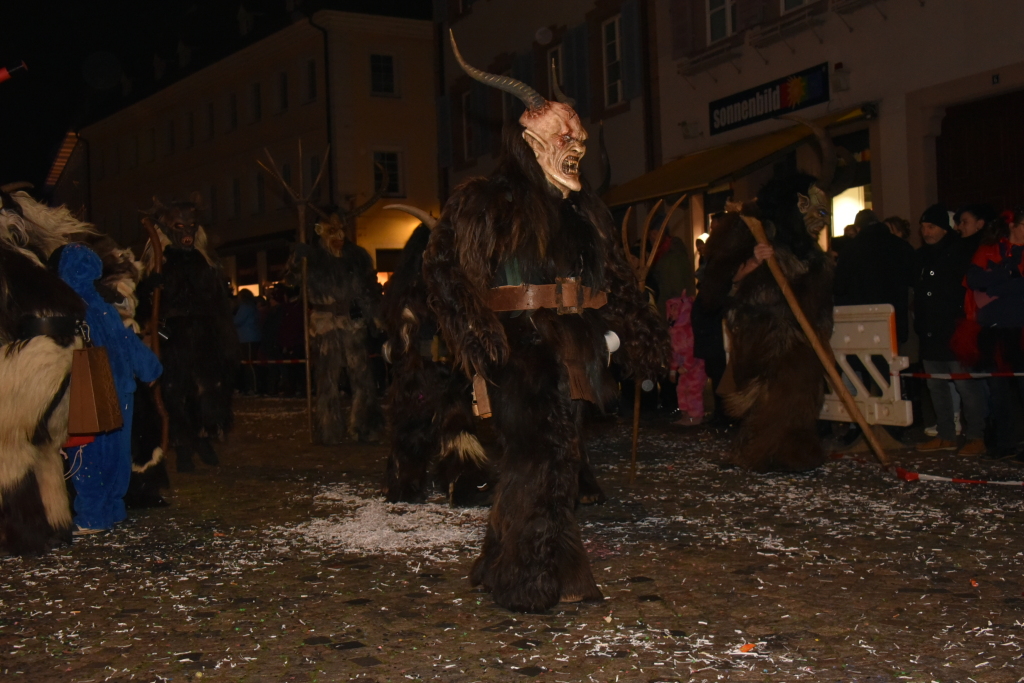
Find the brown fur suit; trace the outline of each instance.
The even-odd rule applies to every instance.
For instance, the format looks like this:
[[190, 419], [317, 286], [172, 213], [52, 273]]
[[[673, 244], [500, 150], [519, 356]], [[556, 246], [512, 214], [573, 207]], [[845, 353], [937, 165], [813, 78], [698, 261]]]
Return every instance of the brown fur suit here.
[[[318, 223], [316, 245], [297, 244], [288, 267], [290, 283], [300, 284], [302, 256], [308, 260], [308, 292], [310, 312], [309, 332], [315, 372], [316, 404], [316, 437], [321, 444], [341, 444], [345, 439], [375, 441], [379, 439], [383, 418], [369, 361], [369, 328], [379, 313], [381, 291], [371, 259], [365, 249], [344, 238], [340, 224]], [[343, 372], [347, 374], [352, 394], [352, 403], [346, 420], [342, 405], [341, 381]]]
[[[506, 126], [501, 162], [491, 177], [471, 180], [455, 190], [432, 234], [423, 260], [431, 308], [458, 367], [486, 377], [502, 450], [501, 471], [482, 551], [471, 572], [471, 583], [484, 585], [500, 605], [518, 611], [541, 612], [564, 600], [600, 600], [573, 511], [579, 496], [600, 493], [590, 472], [580, 431], [581, 401], [570, 398], [570, 382], [601, 406], [615, 390], [607, 382], [605, 332], [612, 329], [622, 338], [621, 362], [634, 373], [648, 377], [667, 362], [667, 333], [639, 290], [605, 206], [586, 188], [564, 199], [547, 180], [523, 135], [522, 125]], [[561, 316], [552, 309], [497, 314], [485, 303], [488, 290], [516, 279], [533, 284], [554, 284], [555, 278], [572, 276], [587, 286], [608, 292], [607, 305]], [[571, 379], [566, 363], [582, 370]]]
[[[728, 414], [742, 420], [731, 461], [756, 472], [812, 470], [825, 462], [816, 424], [824, 398], [824, 371], [764, 262], [739, 282], [733, 283], [734, 274], [752, 254], [756, 242], [738, 213], [729, 213], [719, 220], [706, 245], [707, 264], [696, 304], [710, 310], [724, 308], [731, 345], [730, 366], [734, 387], [720, 387]], [[808, 234], [797, 210], [796, 193], [815, 179], [802, 175], [774, 180], [759, 193], [757, 203], [746, 206], [743, 212], [759, 217], [769, 232], [778, 260], [804, 310], [822, 340], [831, 338], [833, 263]]]
[[477, 438], [469, 378], [427, 350], [439, 330], [428, 305], [422, 270], [423, 255], [431, 230], [425, 223], [414, 231], [404, 248], [400, 265], [386, 285], [382, 307], [384, 325], [388, 335], [385, 355], [392, 366], [392, 379], [387, 398], [386, 409], [391, 431], [391, 445], [387, 465], [384, 493], [389, 502], [420, 502], [425, 499], [430, 479], [430, 467], [436, 458], [436, 479], [446, 492], [451, 506], [486, 504], [490, 500], [494, 475], [485, 451]]

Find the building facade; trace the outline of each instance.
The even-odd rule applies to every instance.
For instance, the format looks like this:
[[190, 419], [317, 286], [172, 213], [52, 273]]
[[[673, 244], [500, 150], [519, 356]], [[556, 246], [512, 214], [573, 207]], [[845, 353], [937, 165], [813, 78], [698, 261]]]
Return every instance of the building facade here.
[[[969, 201], [990, 202], [999, 210], [1024, 202], [1024, 174], [1017, 159], [1022, 134], [1013, 114], [1024, 100], [1024, 54], [1014, 40], [1002, 40], [1003, 28], [1024, 22], [1024, 3], [980, 0], [654, 0], [662, 158], [679, 172], [687, 159], [713, 158], [715, 150], [726, 149], [745, 166], [710, 165], [703, 178], [678, 174], [678, 188], [666, 181], [668, 172], [639, 179], [614, 201], [687, 188], [712, 205], [725, 193], [746, 200], [786, 155], [811, 172], [818, 169], [812, 147], [779, 137], [779, 131], [795, 124], [775, 117], [789, 112], [831, 124], [831, 136], [856, 155], [861, 186], [858, 201], [872, 206], [880, 216], [901, 215], [915, 224], [924, 207], [941, 200], [952, 209]], [[752, 146], [764, 151], [761, 164], [746, 163]], [[841, 231], [846, 219], [840, 216], [836, 226]]]
[[[313, 193], [313, 202], [322, 207], [352, 208], [368, 200], [381, 180], [380, 167], [387, 168], [386, 198], [438, 212], [436, 119], [433, 108], [435, 36], [431, 22], [322, 10], [80, 131], [79, 143], [88, 149], [90, 219], [124, 245], [144, 240], [137, 212], [151, 206], [155, 195], [168, 202], [199, 192], [207, 229], [236, 284], [259, 284], [279, 279], [296, 227], [296, 210], [276, 180], [258, 164], [268, 150], [282, 176], [303, 194]], [[386, 270], [416, 224], [409, 216], [383, 209], [384, 200], [359, 217], [352, 236]], [[315, 191], [310, 186], [324, 164], [324, 179]]]

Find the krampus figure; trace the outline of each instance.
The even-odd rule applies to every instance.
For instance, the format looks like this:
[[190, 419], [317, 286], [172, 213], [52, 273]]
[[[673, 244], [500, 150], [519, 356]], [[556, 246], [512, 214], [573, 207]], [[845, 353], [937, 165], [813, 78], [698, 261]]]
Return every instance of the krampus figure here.
[[76, 220], [65, 208], [50, 209], [21, 192], [9, 194], [4, 187], [0, 191], [0, 549], [16, 554], [38, 554], [71, 539], [72, 521], [60, 450], [67, 437], [69, 398], [68, 390], [73, 349], [82, 343], [77, 331], [85, 315], [85, 304], [73, 290], [42, 264], [71, 234], [88, 232], [90, 227]]
[[460, 65], [471, 77], [520, 97], [527, 107], [518, 123], [505, 127], [501, 161], [491, 177], [472, 180], [457, 188], [445, 207], [424, 254], [424, 272], [432, 310], [458, 367], [477, 378], [476, 386], [487, 385], [502, 449], [500, 474], [482, 551], [471, 572], [471, 583], [485, 585], [498, 604], [517, 611], [541, 612], [561, 601], [600, 600], [573, 511], [578, 498], [600, 493], [587, 465], [579, 425], [585, 399], [602, 407], [614, 391], [605, 372], [611, 348], [605, 337], [612, 330], [622, 339], [621, 363], [631, 372], [649, 376], [668, 363], [669, 347], [665, 327], [639, 290], [605, 206], [580, 182], [579, 167], [587, 136], [575, 111], [563, 102], [551, 102], [515, 79], [483, 73], [466, 64], [455, 49]]
[[[140, 288], [139, 320], [150, 320], [151, 292], [156, 285], [162, 285], [160, 308], [161, 333], [165, 339], [161, 345], [161, 358], [164, 368], [162, 391], [170, 422], [170, 443], [176, 454], [176, 470], [186, 472], [195, 471], [194, 454], [211, 466], [219, 463], [212, 441], [222, 437], [232, 424], [232, 394], [239, 356], [237, 335], [232, 321], [229, 293], [225, 276], [208, 251], [205, 232], [198, 222], [197, 196], [192, 201], [163, 204], [155, 198], [153, 207], [143, 215], [160, 230], [164, 261], [161, 276], [149, 275]], [[153, 251], [148, 247], [143, 259], [152, 273]]]
[[[138, 380], [135, 392], [134, 411], [131, 428], [132, 470], [127, 493], [124, 498], [127, 508], [162, 507], [168, 505], [160, 491], [169, 487], [170, 483], [161, 441], [163, 424], [155, 400], [156, 388]], [[106, 301], [116, 308], [125, 327], [140, 333], [140, 326], [135, 317], [138, 304], [136, 289], [143, 272], [143, 266], [129, 249], [122, 249], [110, 238], [105, 236], [89, 241], [89, 246], [102, 258], [104, 275], [96, 282], [96, 288]]]
[[[289, 264], [289, 280], [298, 285], [302, 256], [308, 260], [309, 330], [315, 370], [316, 394], [316, 439], [322, 444], [337, 444], [346, 439], [375, 441], [379, 439], [383, 417], [377, 397], [376, 384], [369, 363], [369, 329], [379, 314], [381, 290], [370, 256], [365, 249], [346, 239], [343, 219], [336, 214], [316, 224], [317, 244], [296, 246]], [[352, 399], [346, 427], [343, 415], [340, 384], [343, 370], [347, 373]], [[376, 194], [371, 200], [345, 217], [352, 218], [378, 200]]]
[[388, 335], [384, 354], [392, 366], [392, 379], [386, 403], [387, 416], [391, 427], [391, 444], [386, 473], [385, 494], [389, 502], [422, 502], [431, 477], [429, 471], [436, 458], [436, 478], [447, 493], [450, 504], [457, 506], [483, 504], [490, 498], [494, 474], [476, 434], [472, 402], [472, 386], [466, 374], [453, 369], [436, 341], [438, 332], [436, 321], [427, 304], [427, 294], [422, 272], [423, 254], [436, 219], [413, 207], [394, 205], [387, 207], [407, 211], [423, 220], [404, 247], [399, 267], [386, 285], [383, 302], [383, 323]]
[[[752, 256], [756, 242], [737, 211], [725, 214], [707, 241], [706, 264], [697, 304], [709, 312], [724, 308], [731, 349], [729, 368], [719, 388], [728, 414], [742, 420], [732, 455], [733, 463], [756, 472], [810, 470], [823, 464], [824, 456], [816, 427], [824, 396], [824, 371], [761, 256]], [[814, 128], [823, 150], [823, 170], [819, 179], [797, 172], [778, 174], [759, 191], [756, 201], [743, 206], [741, 212], [760, 218], [773, 244], [775, 256], [821, 340], [831, 338], [833, 262], [818, 246], [818, 234], [830, 224], [830, 195], [835, 192], [836, 155], [830, 140], [822, 129]]]

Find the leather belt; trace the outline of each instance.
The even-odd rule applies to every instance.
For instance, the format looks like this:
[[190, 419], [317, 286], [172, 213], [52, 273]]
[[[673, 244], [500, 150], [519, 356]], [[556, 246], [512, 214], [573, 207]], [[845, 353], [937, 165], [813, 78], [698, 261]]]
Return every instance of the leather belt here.
[[574, 278], [556, 278], [556, 284], [537, 285], [529, 284], [491, 288], [487, 294], [487, 302], [490, 308], [496, 312], [530, 310], [545, 308], [555, 309], [559, 315], [580, 313], [583, 309], [590, 308], [594, 309], [603, 307], [607, 302], [607, 292], [596, 290], [582, 285]]
[[73, 316], [52, 316], [46, 317], [26, 316], [21, 319], [19, 326], [19, 340], [27, 340], [37, 336], [48, 336], [55, 339], [60, 338], [69, 338], [76, 335], [78, 320]]

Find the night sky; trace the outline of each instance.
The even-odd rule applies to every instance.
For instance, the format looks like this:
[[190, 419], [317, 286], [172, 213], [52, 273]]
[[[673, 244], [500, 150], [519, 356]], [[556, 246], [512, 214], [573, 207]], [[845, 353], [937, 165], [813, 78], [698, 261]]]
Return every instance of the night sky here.
[[12, 66], [24, 60], [30, 69], [0, 85], [0, 183], [29, 180], [41, 194], [48, 170], [66, 132], [94, 122], [321, 8], [430, 20], [433, 0], [10, 0], [0, 14], [4, 29], [0, 45], [0, 66]]

